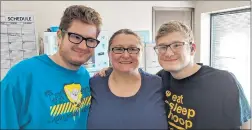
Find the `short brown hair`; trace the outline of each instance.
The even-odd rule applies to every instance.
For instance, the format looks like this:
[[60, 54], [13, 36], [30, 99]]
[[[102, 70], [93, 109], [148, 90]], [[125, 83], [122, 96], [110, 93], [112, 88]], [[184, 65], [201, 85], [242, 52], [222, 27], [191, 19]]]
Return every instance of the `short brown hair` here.
[[[92, 24], [96, 26], [97, 28], [97, 36], [99, 35], [101, 28], [102, 20], [100, 14], [93, 9], [89, 7], [82, 5], [72, 5], [65, 9], [65, 10], [61, 19], [60, 25], [59, 28], [67, 31], [71, 24], [73, 20], [79, 20], [83, 22], [83, 23]], [[64, 32], [62, 35], [64, 36]]]
[[162, 24], [158, 31], [157, 30], [157, 34], [155, 39], [156, 43], [158, 39], [169, 34], [169, 33], [178, 32], [182, 33], [187, 41], [187, 42], [192, 43], [190, 42], [194, 42], [194, 38], [192, 30], [185, 24], [179, 21], [169, 21], [169, 22]]
[[117, 31], [111, 36], [111, 38], [109, 40], [108, 51], [109, 53], [111, 45], [113, 40], [116, 36], [120, 34], [133, 35], [139, 40], [139, 44], [142, 46], [143, 46], [141, 40], [141, 39], [136, 33], [129, 29], [121, 29]]

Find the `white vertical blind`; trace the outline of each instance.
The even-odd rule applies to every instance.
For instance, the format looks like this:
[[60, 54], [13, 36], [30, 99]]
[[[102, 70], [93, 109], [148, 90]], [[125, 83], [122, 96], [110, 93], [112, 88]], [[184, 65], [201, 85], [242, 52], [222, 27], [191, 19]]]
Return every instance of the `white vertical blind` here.
[[211, 14], [211, 62], [210, 60], [211, 66], [220, 69], [227, 70], [233, 73], [241, 84], [246, 95], [248, 100], [250, 99], [250, 42], [250, 15], [251, 9], [241, 9], [243, 10], [238, 10], [220, 13]]

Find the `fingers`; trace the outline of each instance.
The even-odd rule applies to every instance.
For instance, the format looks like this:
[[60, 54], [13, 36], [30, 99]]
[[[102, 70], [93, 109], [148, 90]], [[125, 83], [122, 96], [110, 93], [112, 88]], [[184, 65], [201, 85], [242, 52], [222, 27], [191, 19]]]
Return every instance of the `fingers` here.
[[105, 73], [108, 68], [103, 68], [100, 72], [99, 70], [99, 74], [101, 77], [105, 77], [106, 75], [106, 73]]
[[98, 76], [100, 74], [98, 72], [94, 74], [93, 77]]
[[99, 74], [101, 77], [105, 77], [107, 75], [105, 74], [101, 71], [100, 70]]
[[98, 72], [93, 75], [95, 76], [100, 75], [98, 76], [105, 77], [106, 75], [106, 71], [110, 69], [110, 67], [106, 67], [108, 68], [104, 68], [102, 69]]

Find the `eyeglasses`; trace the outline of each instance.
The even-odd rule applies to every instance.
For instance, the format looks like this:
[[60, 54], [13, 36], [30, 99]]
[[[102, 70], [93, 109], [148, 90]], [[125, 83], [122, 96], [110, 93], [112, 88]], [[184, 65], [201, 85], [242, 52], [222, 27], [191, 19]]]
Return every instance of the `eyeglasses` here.
[[154, 47], [155, 52], [158, 54], [162, 54], [166, 53], [166, 52], [169, 46], [171, 48], [172, 52], [180, 52], [182, 48], [183, 45], [189, 44], [191, 43], [183, 42], [174, 42], [174, 43], [167, 45], [159, 45]]
[[90, 48], [95, 48], [100, 42], [99, 40], [91, 38], [86, 38], [78, 34], [70, 32], [63, 30], [61, 31], [68, 34], [68, 40], [73, 43], [76, 44], [80, 44], [84, 39], [86, 42], [86, 46]]
[[118, 54], [123, 54], [126, 49], [128, 53], [131, 54], [138, 54], [140, 50], [140, 48], [134, 47], [127, 48], [119, 47], [113, 47], [112, 49], [113, 53]]

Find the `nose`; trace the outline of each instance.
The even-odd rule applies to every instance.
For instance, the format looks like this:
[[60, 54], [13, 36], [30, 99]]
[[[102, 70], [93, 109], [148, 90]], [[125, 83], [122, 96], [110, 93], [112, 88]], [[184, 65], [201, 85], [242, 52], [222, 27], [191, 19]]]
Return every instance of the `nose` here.
[[127, 50], [125, 50], [122, 55], [124, 57], [128, 58], [130, 55]]
[[172, 47], [168, 47], [165, 53], [165, 56], [171, 57], [170, 56], [174, 55], [174, 53], [171, 48]]
[[79, 48], [83, 49], [87, 49], [88, 48], [86, 44], [86, 41], [84, 40], [78, 45], [79, 47]]

